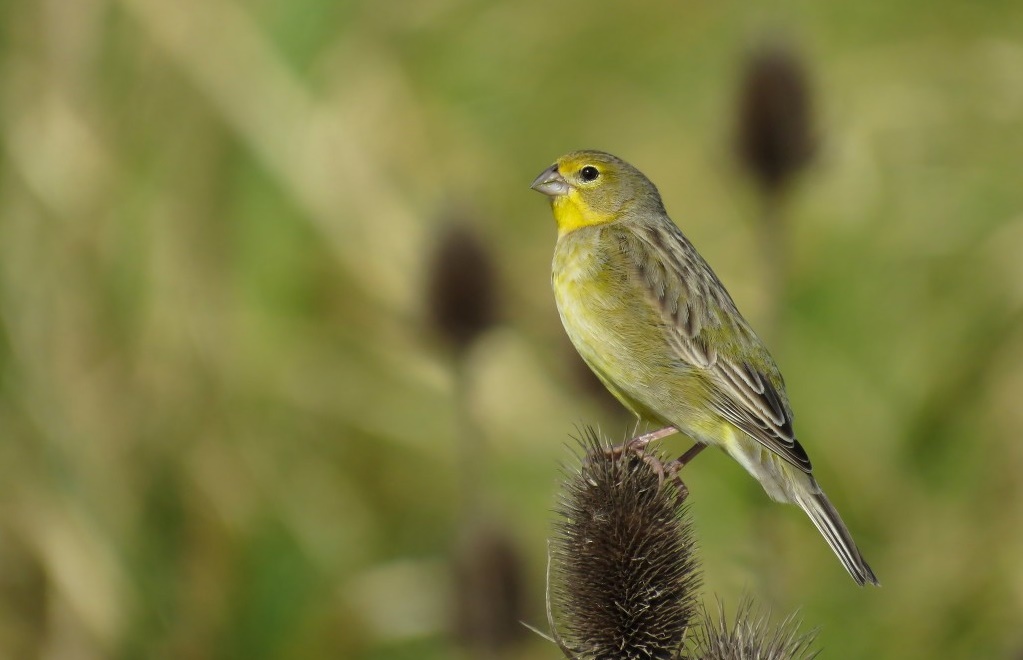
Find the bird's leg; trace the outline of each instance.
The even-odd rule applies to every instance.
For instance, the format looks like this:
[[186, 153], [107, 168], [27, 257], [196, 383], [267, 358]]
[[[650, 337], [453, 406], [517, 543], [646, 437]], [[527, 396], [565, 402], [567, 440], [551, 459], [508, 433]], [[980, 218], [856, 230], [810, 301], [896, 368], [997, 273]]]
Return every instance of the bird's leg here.
[[635, 437], [625, 443], [625, 448], [635, 451], [639, 451], [645, 449], [648, 444], [672, 434], [679, 432], [674, 426], [668, 426]]
[[675, 475], [694, 458], [708, 446], [702, 443], [697, 442], [680, 457], [672, 461], [665, 466], [665, 470], [666, 474], [673, 476]]
[[662, 466], [659, 466], [658, 475], [660, 481], [667, 479], [674, 484], [679, 491], [682, 499], [685, 500], [688, 496], [689, 492], [688, 488], [678, 475], [682, 468], [703, 450], [708, 445], [701, 443], [696, 443], [680, 457]]
[[645, 449], [650, 443], [672, 434], [678, 432], [676, 428], [672, 426], [668, 426], [660, 429], [636, 436], [628, 440], [621, 444], [610, 447], [606, 452], [610, 456], [621, 456], [627, 452], [631, 452], [639, 455], [643, 454]]

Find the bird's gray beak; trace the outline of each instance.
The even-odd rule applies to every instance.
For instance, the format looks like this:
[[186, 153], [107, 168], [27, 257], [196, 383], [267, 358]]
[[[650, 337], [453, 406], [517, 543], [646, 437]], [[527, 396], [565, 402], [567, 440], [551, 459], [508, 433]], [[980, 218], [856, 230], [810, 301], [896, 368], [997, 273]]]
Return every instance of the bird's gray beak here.
[[554, 164], [539, 174], [532, 183], [530, 188], [548, 196], [553, 198], [558, 196], [567, 194], [570, 188], [567, 182], [558, 171], [558, 165]]

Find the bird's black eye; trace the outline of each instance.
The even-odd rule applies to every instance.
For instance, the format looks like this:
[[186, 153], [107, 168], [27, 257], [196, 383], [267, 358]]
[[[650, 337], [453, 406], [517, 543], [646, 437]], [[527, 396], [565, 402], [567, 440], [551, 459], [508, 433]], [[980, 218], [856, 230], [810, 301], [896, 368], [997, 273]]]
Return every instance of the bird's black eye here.
[[599, 176], [599, 172], [597, 168], [593, 166], [584, 166], [580, 171], [580, 176], [584, 181], [589, 182], [596, 180]]

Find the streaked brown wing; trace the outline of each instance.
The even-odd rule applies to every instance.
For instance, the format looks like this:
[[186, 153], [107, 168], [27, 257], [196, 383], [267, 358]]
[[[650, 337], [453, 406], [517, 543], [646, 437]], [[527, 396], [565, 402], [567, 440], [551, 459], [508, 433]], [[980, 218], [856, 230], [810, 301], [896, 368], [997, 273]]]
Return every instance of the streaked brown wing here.
[[[727, 292], [711, 269], [673, 223], [665, 217], [666, 222], [657, 226], [618, 228], [620, 247], [629, 258], [635, 279], [646, 292], [651, 305], [660, 312], [667, 341], [683, 361], [705, 370], [715, 390], [711, 399], [715, 411], [773, 452], [804, 472], [812, 472], [810, 459], [794, 436], [791, 412], [782, 394], [767, 375], [753, 366], [743, 354], [750, 347], [763, 350], [758, 339], [741, 316]], [[736, 357], [728, 357], [719, 353], [715, 339], [722, 337], [735, 338], [730, 346]]]

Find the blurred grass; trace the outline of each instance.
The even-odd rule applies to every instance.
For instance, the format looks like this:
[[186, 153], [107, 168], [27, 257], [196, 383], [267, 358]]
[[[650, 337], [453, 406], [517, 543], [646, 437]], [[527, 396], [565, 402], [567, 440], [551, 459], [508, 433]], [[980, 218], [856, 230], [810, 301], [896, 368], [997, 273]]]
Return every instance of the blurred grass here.
[[[781, 30], [802, 45], [818, 89], [823, 153], [789, 204], [791, 280], [774, 352], [786, 375], [801, 433], [824, 482], [886, 586], [856, 591], [799, 512], [761, 506], [762, 494], [723, 456], [707, 456], [688, 478], [709, 588], [733, 604], [741, 592], [765, 593], [780, 612], [800, 607], [829, 658], [1011, 657], [1023, 648], [1022, 406], [1023, 311], [1023, 6], [1009, 2], [769, 3], [752, 12], [739, 3], [435, 2], [44, 0], [0, 3], [0, 651], [4, 657], [263, 657], [450, 658], [448, 555], [457, 533], [456, 387], [451, 367], [425, 332], [421, 285], [439, 210], [465, 199], [499, 260], [507, 325], [484, 336], [467, 358], [471, 405], [490, 459], [480, 467], [490, 509], [528, 551], [534, 623], [541, 621], [544, 553], [559, 460], [575, 423], [602, 420], [614, 434], [628, 425], [578, 389], [548, 287], [553, 231], [545, 203], [525, 187], [560, 152], [583, 146], [609, 149], [636, 163], [660, 185], [670, 211], [716, 268], [754, 324], [770, 315], [762, 290], [753, 196], [727, 155], [739, 55], [761, 31]], [[514, 657], [556, 658], [553, 647], [535, 640]], [[761, 541], [763, 518], [773, 527], [769, 545]]]

